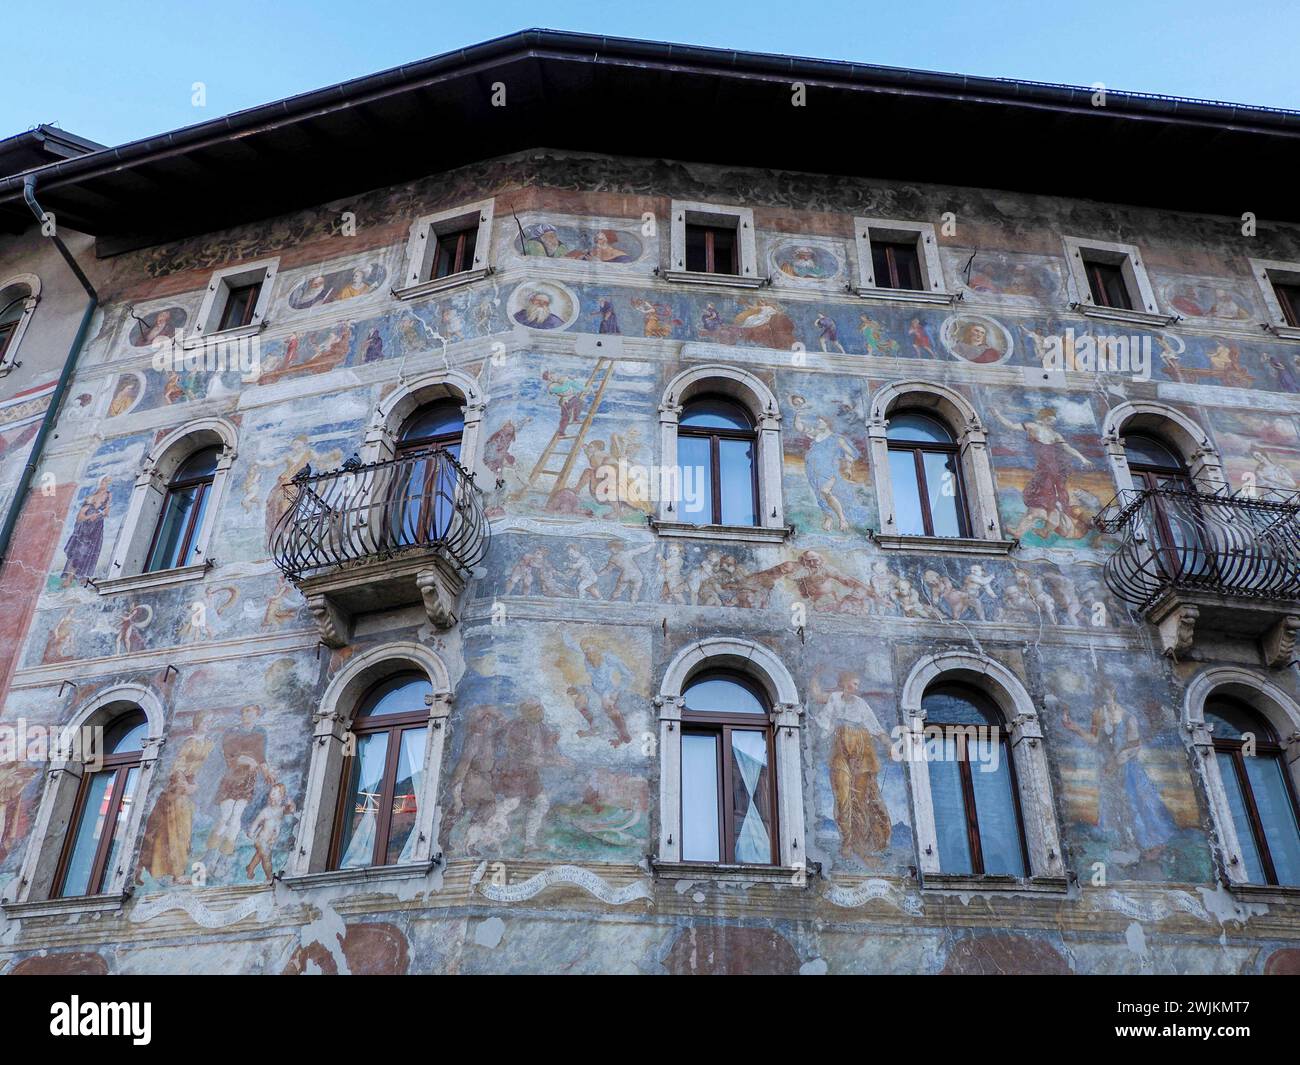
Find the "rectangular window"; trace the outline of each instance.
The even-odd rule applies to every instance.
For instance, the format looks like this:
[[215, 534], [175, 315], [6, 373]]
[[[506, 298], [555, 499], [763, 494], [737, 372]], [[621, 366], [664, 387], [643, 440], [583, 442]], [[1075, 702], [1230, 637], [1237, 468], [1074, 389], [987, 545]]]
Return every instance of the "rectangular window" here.
[[715, 733], [685, 732], [682, 736], [682, 823], [681, 856], [686, 861], [717, 862], [721, 860], [721, 819], [717, 745], [720, 737]]
[[891, 242], [871, 240], [871, 250], [875, 284], [876, 288], [885, 288], [917, 291], [923, 288], [918, 252], [916, 242]]
[[[1300, 327], [1300, 284], [1284, 283], [1274, 281], [1274, 289], [1285, 320], [1286, 324], [1292, 327]], [[0, 345], [0, 356], [3, 356], [3, 347]]]
[[739, 242], [734, 228], [690, 224], [686, 224], [686, 270], [701, 273], [739, 275]]
[[0, 363], [2, 363], [18, 326], [18, 322], [11, 322], [0, 325]]
[[1084, 258], [1092, 301], [1098, 306], [1131, 310], [1132, 302], [1121, 265]]
[[225, 304], [218, 326], [218, 331], [247, 326], [252, 320], [262, 285], [261, 281], [255, 283], [229, 287]]
[[476, 226], [436, 235], [434, 262], [430, 280], [436, 280], [466, 271], [473, 265], [478, 230]]

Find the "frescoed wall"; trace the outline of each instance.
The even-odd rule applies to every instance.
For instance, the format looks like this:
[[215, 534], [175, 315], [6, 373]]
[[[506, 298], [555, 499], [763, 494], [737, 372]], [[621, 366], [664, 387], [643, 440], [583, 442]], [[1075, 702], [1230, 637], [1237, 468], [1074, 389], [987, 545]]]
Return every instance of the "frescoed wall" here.
[[[1172, 404], [1203, 427], [1233, 483], [1286, 493], [1300, 484], [1300, 354], [1259, 329], [1251, 277], [1225, 265], [1223, 276], [1183, 273], [1182, 261], [1238, 263], [1208, 224], [1094, 204], [1061, 205], [1071, 232], [1139, 234], [1159, 297], [1181, 320], [1160, 328], [1099, 322], [1069, 309], [1057, 217], [1012, 194], [860, 182], [543, 153], [481, 165], [361, 198], [355, 237], [313, 212], [123, 255], [114, 264], [116, 291], [64, 405], [69, 426], [44, 460], [61, 484], [52, 545], [0, 721], [64, 722], [97, 691], [121, 681], [146, 685], [166, 709], [166, 737], [143, 809], [131, 900], [87, 930], [59, 924], [58, 951], [40, 955], [44, 926], [26, 917], [0, 940], [0, 970], [218, 968], [264, 971], [1001, 971], [1263, 971], [1285, 942], [1276, 929], [1298, 915], [1294, 901], [1241, 905], [1220, 885], [1206, 800], [1179, 718], [1189, 665], [1161, 656], [1149, 626], [1110, 594], [1101, 574], [1110, 543], [1093, 521], [1117, 490], [1101, 436], [1110, 409], [1136, 399]], [[483, 395], [476, 474], [493, 538], [448, 630], [433, 629], [418, 606], [365, 615], [346, 648], [325, 647], [308, 601], [274, 566], [267, 544], [301, 474], [337, 469], [374, 443], [376, 410], [396, 388], [448, 370], [469, 376]], [[893, 754], [904, 680], [919, 658], [951, 648], [1008, 661], [1038, 710], [1068, 879], [1055, 893], [976, 891], [960, 922], [947, 916], [955, 898], [921, 886], [910, 769]], [[712, 636], [754, 639], [778, 657], [797, 684], [807, 878], [667, 881], [651, 865], [660, 837], [660, 682], [679, 649]], [[445, 662], [454, 693], [441, 769], [434, 866], [403, 883], [277, 883], [303, 830], [312, 742], [324, 692], [356, 656], [397, 640], [417, 641]], [[785, 531], [761, 540], [661, 535], [654, 500], [603, 494], [601, 470], [658, 464], [665, 388], [684, 369], [718, 363], [750, 372], [774, 395]], [[882, 385], [917, 379], [944, 385], [968, 400], [984, 428], [1005, 551], [885, 550], [872, 464], [872, 398]], [[156, 442], [188, 421], [219, 417], [239, 435], [202, 579], [104, 589], [135, 485]], [[191, 325], [212, 269], [278, 256], [282, 260], [255, 371], [155, 368], [155, 343]], [[949, 209], [964, 221], [940, 248], [951, 305], [858, 297], [854, 216], [930, 219]], [[660, 278], [672, 197], [753, 207], [762, 287], [675, 284]], [[491, 274], [420, 298], [395, 298], [413, 218], [495, 196]], [[0, 888], [14, 887], [44, 774], [22, 764], [0, 770]], [[1099, 374], [1080, 365], [1081, 341], [1121, 330], [1151, 355], [1145, 373]], [[0, 447], [14, 446], [31, 424], [0, 405]], [[1300, 257], [1300, 235], [1281, 228], [1266, 258]], [[1065, 372], [1047, 365], [1048, 338], [1066, 335]], [[1297, 689], [1291, 667], [1270, 676], [1285, 692]]]

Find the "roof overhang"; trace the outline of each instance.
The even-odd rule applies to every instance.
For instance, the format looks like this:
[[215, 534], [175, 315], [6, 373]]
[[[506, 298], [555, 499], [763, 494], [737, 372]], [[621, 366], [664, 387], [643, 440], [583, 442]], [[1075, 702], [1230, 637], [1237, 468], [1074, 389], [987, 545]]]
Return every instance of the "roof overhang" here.
[[[102, 254], [223, 228], [523, 150], [545, 148], [1012, 190], [1203, 213], [1300, 221], [1294, 178], [1300, 163], [1300, 112], [1107, 91], [1100, 107], [1094, 89], [944, 74], [538, 30], [531, 30], [161, 135], [44, 166], [34, 172], [42, 205], [64, 224], [97, 236]], [[0, 223], [23, 210], [20, 175], [0, 179]], [[792, 83], [806, 85], [808, 106], [792, 107]], [[495, 84], [505, 85], [506, 106], [493, 106]]]

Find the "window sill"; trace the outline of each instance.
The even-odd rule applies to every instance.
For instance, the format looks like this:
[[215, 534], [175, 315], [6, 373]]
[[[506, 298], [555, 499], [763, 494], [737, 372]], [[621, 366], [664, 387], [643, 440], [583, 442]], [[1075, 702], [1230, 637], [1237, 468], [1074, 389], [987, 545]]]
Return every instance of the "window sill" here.
[[754, 526], [702, 525], [649, 518], [649, 524], [660, 536], [733, 542], [780, 543], [788, 539], [793, 532], [793, 526], [766, 527]]
[[79, 896], [39, 901], [15, 902], [4, 902], [0, 907], [6, 918], [18, 920], [25, 918], [120, 912], [131, 891], [108, 895]]
[[[1279, 339], [1300, 340], [1300, 327], [1292, 326], [1279, 323], [1264, 323], [1261, 327]], [[0, 368], [0, 375], [5, 371]]]
[[1072, 303], [1071, 309], [1092, 319], [1113, 321], [1136, 325], [1157, 326], [1168, 326], [1180, 320], [1180, 316], [1160, 313], [1117, 308], [1101, 307], [1091, 303]]
[[102, 580], [92, 583], [100, 595], [108, 595], [174, 585], [202, 579], [212, 564], [211, 560], [187, 566], [116, 578]]
[[442, 863], [442, 855], [439, 854], [426, 861], [385, 866], [375, 866], [350, 869], [333, 870], [295, 875], [281, 875], [276, 878], [288, 887], [298, 890], [339, 885], [351, 885], [423, 878]]
[[0, 378], [2, 378], [13, 370], [21, 365], [21, 363], [11, 361], [11, 362], [0, 363]]
[[988, 875], [925, 873], [921, 875], [922, 891], [1025, 893], [1063, 895], [1068, 894], [1069, 882], [1067, 877], [1034, 877], [1022, 878], [1006, 875]]
[[651, 866], [657, 879], [678, 881], [683, 880], [709, 880], [732, 883], [761, 883], [784, 884], [805, 889], [812, 877], [808, 870], [802, 867], [758, 866], [701, 862], [669, 862], [651, 858]]
[[215, 330], [209, 333], [196, 333], [185, 337], [180, 346], [185, 351], [200, 348], [209, 343], [216, 341], [224, 342], [258, 335], [270, 324], [265, 320], [256, 321], [244, 326], [231, 328], [223, 330]]
[[395, 298], [405, 301], [436, 294], [483, 279], [492, 272], [492, 267], [483, 267], [454, 274], [441, 278], [393, 289], [392, 294]]
[[1231, 894], [1245, 901], [1280, 904], [1300, 902], [1300, 886], [1282, 885], [1265, 885], [1234, 882], [1227, 885]]
[[861, 298], [886, 302], [925, 303], [943, 305], [951, 305], [962, 298], [961, 294], [936, 291], [879, 288], [872, 286], [857, 286], [852, 290]]
[[717, 274], [680, 270], [661, 270], [658, 275], [667, 281], [679, 283], [721, 287], [735, 287], [757, 289], [767, 284], [767, 278], [729, 274]]
[[1008, 555], [1017, 545], [1019, 540], [990, 540], [970, 538], [957, 538], [888, 534], [872, 531], [870, 537], [882, 550], [921, 551], [929, 553], [964, 555]]

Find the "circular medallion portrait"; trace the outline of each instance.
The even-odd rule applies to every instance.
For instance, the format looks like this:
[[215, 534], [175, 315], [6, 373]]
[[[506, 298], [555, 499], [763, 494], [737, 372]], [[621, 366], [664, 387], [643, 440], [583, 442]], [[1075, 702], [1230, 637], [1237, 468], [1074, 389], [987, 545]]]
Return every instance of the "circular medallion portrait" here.
[[957, 359], [979, 365], [992, 365], [1006, 362], [1013, 354], [1013, 341], [1009, 332], [1000, 323], [989, 317], [972, 314], [958, 314], [945, 319], [941, 329], [941, 340], [947, 351]]
[[508, 313], [514, 322], [534, 329], [555, 330], [567, 328], [576, 320], [580, 309], [578, 298], [564, 285], [551, 281], [523, 282], [512, 292], [508, 302]]

